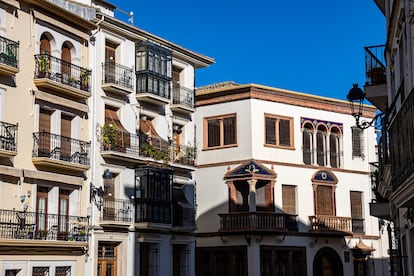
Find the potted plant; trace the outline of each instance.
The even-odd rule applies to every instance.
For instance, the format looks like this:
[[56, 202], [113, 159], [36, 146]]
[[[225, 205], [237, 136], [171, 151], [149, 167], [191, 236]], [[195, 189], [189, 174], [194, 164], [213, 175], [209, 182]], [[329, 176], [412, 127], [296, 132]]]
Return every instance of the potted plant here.
[[113, 125], [111, 124], [104, 124], [102, 128], [102, 143], [104, 150], [109, 150], [113, 149], [115, 145], [116, 135], [116, 131]]
[[89, 90], [90, 72], [90, 71], [84, 68], [81, 68], [80, 75], [81, 88], [82, 90], [87, 91]]
[[45, 77], [49, 71], [49, 58], [48, 54], [42, 54], [37, 56], [37, 76], [41, 78]]
[[192, 145], [191, 143], [187, 143], [189, 144], [185, 147], [184, 154], [184, 158], [188, 163], [190, 165], [194, 165], [196, 157], [196, 146]]
[[373, 66], [375, 67], [371, 67], [367, 72], [367, 76], [370, 80], [370, 82], [374, 84], [377, 83], [384, 83], [386, 80], [385, 71], [385, 67], [381, 66]]

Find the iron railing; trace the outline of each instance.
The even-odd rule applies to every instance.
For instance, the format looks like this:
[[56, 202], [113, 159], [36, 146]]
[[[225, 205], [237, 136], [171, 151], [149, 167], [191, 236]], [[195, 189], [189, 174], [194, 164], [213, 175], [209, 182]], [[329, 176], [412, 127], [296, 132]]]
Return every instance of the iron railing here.
[[101, 220], [113, 221], [124, 222], [133, 222], [133, 202], [130, 200], [117, 199], [109, 198], [104, 197], [103, 200], [102, 205]]
[[37, 132], [33, 134], [34, 141], [33, 150], [33, 157], [46, 157], [52, 159], [64, 161], [76, 164], [89, 165], [90, 161], [90, 142], [87, 142], [58, 135], [46, 132]]
[[74, 241], [87, 241], [88, 237], [88, 232], [89, 218], [85, 217], [64, 215], [41, 213], [43, 212], [26, 212], [0, 209], [0, 239], [28, 239], [51, 240]]
[[88, 92], [90, 92], [91, 88], [90, 81], [91, 74], [91, 70], [81, 67], [47, 54], [40, 54], [35, 56], [35, 74], [34, 78], [37, 79], [46, 78], [57, 82], [63, 84]]
[[316, 215], [314, 216], [309, 216], [309, 218], [311, 225], [311, 231], [316, 232], [335, 232], [352, 233], [351, 222], [351, 218], [349, 217], [343, 217], [323, 215]]
[[354, 233], [361, 234], [365, 233], [364, 223], [364, 219], [360, 219], [352, 218], [352, 232]]
[[5, 64], [12, 67], [16, 68], [20, 67], [18, 66], [19, 60], [18, 56], [19, 50], [19, 42], [16, 42], [8, 39], [4, 37], [0, 36], [0, 63]]
[[220, 231], [225, 232], [255, 231], [268, 231], [272, 232], [289, 231], [297, 231], [297, 224], [295, 225], [296, 220], [296, 216], [284, 214], [277, 213], [263, 212], [238, 212], [236, 213], [219, 214], [220, 218]]
[[17, 141], [18, 125], [11, 124], [4, 122], [0, 121], [0, 150], [5, 150], [10, 151], [17, 152]]
[[173, 98], [173, 104], [176, 104], [183, 105], [189, 108], [194, 108], [194, 90], [178, 85], [174, 85], [173, 88], [173, 94], [172, 92]]
[[133, 69], [127, 67], [123, 65], [118, 64], [113, 61], [108, 61], [102, 64], [103, 70], [103, 77], [102, 82], [105, 84], [112, 83], [110, 84], [115, 84], [119, 85], [128, 89], [133, 89], [133, 78], [134, 74]]
[[172, 201], [167, 201], [154, 199], [140, 198], [135, 198], [135, 222], [139, 223], [140, 222], [147, 222], [168, 224], [172, 223], [171, 213], [172, 209]]
[[385, 64], [385, 57], [384, 53], [385, 49], [385, 45], [374, 46], [364, 47], [365, 51], [365, 55], [366, 77], [366, 85], [376, 85], [386, 83]]

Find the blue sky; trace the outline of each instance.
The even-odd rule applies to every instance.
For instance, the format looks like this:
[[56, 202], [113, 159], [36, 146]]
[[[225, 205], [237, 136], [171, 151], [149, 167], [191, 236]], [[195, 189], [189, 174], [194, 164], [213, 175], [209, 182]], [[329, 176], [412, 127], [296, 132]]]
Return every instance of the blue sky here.
[[[364, 46], [385, 44], [385, 20], [373, 0], [353, 0], [343, 1], [321, 0], [317, 1], [301, 0], [292, 1], [264, 0], [249, 1], [243, 0], [222, 0], [196, 1], [184, 0], [170, 1], [164, 0], [152, 1], [136, 0], [132, 1], [108, 0], [122, 10], [134, 12], [134, 25], [142, 29], [155, 34], [196, 52], [215, 58], [215, 63], [208, 68], [197, 70], [196, 87], [223, 81], [234, 81], [241, 84], [254, 83], [340, 99], [345, 99], [347, 93], [354, 83], [359, 83], [361, 88], [365, 80]], [[127, 17], [121, 13], [116, 13], [117, 17], [126, 21]]]

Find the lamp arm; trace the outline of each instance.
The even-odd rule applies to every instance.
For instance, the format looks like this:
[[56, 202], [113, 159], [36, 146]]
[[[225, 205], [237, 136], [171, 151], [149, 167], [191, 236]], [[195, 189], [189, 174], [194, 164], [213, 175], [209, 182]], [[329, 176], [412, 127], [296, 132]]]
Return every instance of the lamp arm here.
[[377, 113], [374, 118], [370, 121], [368, 121], [364, 120], [360, 122], [360, 115], [354, 115], [354, 116], [356, 120], [356, 126], [361, 129], [366, 129], [370, 127], [375, 123], [377, 119], [385, 115], [384, 113]]

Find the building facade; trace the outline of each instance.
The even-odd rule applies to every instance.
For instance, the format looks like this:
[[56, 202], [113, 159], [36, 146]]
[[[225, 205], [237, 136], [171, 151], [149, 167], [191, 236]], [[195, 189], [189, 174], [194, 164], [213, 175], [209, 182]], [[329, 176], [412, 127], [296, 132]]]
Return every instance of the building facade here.
[[209, 66], [215, 60], [194, 52], [114, 18], [115, 6], [105, 1], [0, 0], [0, 274], [9, 275], [194, 275], [195, 243], [194, 231], [195, 224], [194, 183], [191, 175], [195, 169], [194, 139], [194, 81], [196, 69]]
[[[370, 163], [376, 160], [376, 136], [373, 128], [362, 131], [356, 127], [347, 102], [343, 101], [254, 84], [242, 85], [228, 82], [202, 87], [196, 91], [197, 156], [196, 187], [197, 200], [196, 265], [197, 275], [388, 275], [387, 240], [382, 239], [383, 227], [375, 217], [370, 216], [368, 205], [372, 198]], [[363, 118], [374, 118], [375, 107], [364, 106]]]
[[392, 248], [390, 256], [393, 275], [412, 275], [414, 271], [414, 249], [413, 245], [414, 237], [414, 198], [413, 194], [414, 188], [413, 178], [414, 172], [414, 167], [412, 159], [414, 149], [412, 145], [413, 131], [412, 120], [414, 112], [413, 107], [413, 89], [414, 85], [413, 64], [413, 26], [414, 18], [412, 12], [414, 5], [413, 1], [397, 1], [378, 0], [374, 2], [386, 18], [385, 45], [366, 47], [366, 71], [367, 81], [364, 87], [365, 97], [382, 111], [382, 129], [379, 147], [380, 158], [378, 163], [377, 178], [375, 189], [377, 197], [371, 204], [371, 213], [385, 221], [390, 225], [389, 234], [392, 240], [390, 244]]

